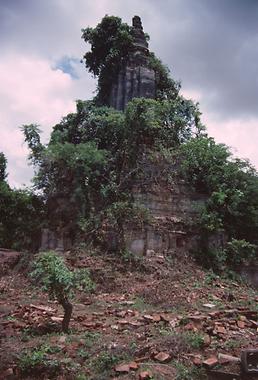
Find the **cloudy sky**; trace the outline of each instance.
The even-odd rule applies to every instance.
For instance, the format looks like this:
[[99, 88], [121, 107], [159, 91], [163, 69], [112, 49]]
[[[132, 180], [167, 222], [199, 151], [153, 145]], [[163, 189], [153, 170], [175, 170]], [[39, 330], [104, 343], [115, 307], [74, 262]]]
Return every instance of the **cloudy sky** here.
[[1, 49], [0, 70], [0, 151], [4, 152], [8, 159], [9, 184], [17, 187], [29, 183], [33, 173], [26, 160], [27, 151], [19, 127], [24, 124], [39, 123], [46, 143], [52, 127], [61, 117], [74, 110], [74, 100], [91, 98], [95, 87], [95, 81], [86, 71], [80, 61], [88, 47], [81, 38], [81, 28], [96, 25], [105, 14], [120, 16], [128, 24], [136, 13], [142, 17], [144, 29], [151, 36], [150, 49], [154, 51], [170, 69], [173, 77], [182, 81], [182, 93], [200, 103], [203, 119], [210, 134], [219, 142], [223, 142], [231, 146], [235, 154], [243, 158], [248, 158], [258, 169], [258, 0], [90, 0], [0, 0], [0, 45]]

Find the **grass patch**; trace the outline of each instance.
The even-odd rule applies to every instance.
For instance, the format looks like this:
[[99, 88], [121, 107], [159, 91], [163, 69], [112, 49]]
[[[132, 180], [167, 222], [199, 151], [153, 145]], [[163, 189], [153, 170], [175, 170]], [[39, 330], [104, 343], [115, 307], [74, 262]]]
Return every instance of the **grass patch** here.
[[208, 378], [206, 372], [203, 368], [198, 368], [194, 366], [187, 366], [181, 362], [175, 361], [173, 364], [177, 371], [175, 380], [207, 380]]
[[50, 378], [56, 375], [60, 368], [60, 364], [57, 360], [50, 358], [48, 354], [56, 352], [49, 346], [44, 345], [34, 349], [28, 350], [22, 353], [19, 359], [18, 366], [22, 375], [41, 374], [43, 373], [48, 375]]
[[104, 350], [97, 355], [91, 362], [91, 366], [92, 370], [97, 373], [102, 375], [105, 379], [109, 378], [111, 372], [117, 364], [123, 361], [127, 361], [131, 360], [131, 356], [129, 352], [126, 348], [122, 347], [118, 347], [112, 350]]
[[92, 332], [88, 331], [84, 333], [80, 338], [84, 340], [85, 342], [85, 346], [89, 348], [90, 348], [101, 338], [101, 334], [97, 332]]
[[107, 351], [103, 351], [96, 357], [92, 363], [92, 367], [99, 373], [107, 372], [113, 369], [113, 368], [121, 359], [120, 357], [112, 353]]
[[145, 301], [144, 298], [140, 297], [138, 297], [133, 300], [134, 304], [131, 306], [135, 309], [141, 312], [145, 312], [153, 309], [153, 306], [152, 306]]
[[179, 358], [182, 353], [186, 353], [191, 352], [194, 350], [201, 349], [204, 344], [204, 338], [202, 334], [193, 332], [183, 332], [179, 333], [179, 332], [175, 333], [174, 331], [167, 329], [159, 329], [160, 338], [155, 337], [155, 341], [157, 342], [157, 348], [161, 351], [167, 351], [174, 358]]

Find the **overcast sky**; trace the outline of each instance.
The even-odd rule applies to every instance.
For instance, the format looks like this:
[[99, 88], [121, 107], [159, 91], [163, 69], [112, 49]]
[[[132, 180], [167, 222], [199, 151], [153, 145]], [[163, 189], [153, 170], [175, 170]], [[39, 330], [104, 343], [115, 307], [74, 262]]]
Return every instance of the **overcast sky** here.
[[150, 36], [150, 49], [155, 52], [170, 69], [173, 78], [181, 80], [183, 93], [199, 103], [209, 134], [232, 147], [234, 153], [242, 158], [248, 158], [258, 169], [258, 0], [94, 0], [0, 0], [0, 45], [1, 49], [0, 70], [0, 149], [8, 158], [9, 184], [19, 187], [23, 184], [29, 184], [33, 173], [26, 160], [27, 150], [19, 127], [24, 124], [33, 123], [40, 124], [45, 142], [47, 142], [52, 126], [68, 113], [75, 109], [74, 100], [91, 98], [96, 84], [84, 68], [80, 61], [88, 47], [81, 38], [81, 28], [96, 25], [105, 14], [119, 16], [126, 22], [131, 23], [131, 18], [136, 14], [141, 16], [144, 29]]

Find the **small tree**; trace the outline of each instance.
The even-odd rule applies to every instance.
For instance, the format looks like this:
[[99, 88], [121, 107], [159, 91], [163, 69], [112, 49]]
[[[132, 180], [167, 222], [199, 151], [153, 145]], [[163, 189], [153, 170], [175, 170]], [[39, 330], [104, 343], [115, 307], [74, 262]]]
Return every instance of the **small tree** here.
[[43, 290], [49, 294], [50, 298], [55, 299], [61, 304], [64, 310], [64, 315], [62, 323], [62, 329], [64, 332], [68, 332], [73, 306], [70, 300], [73, 297], [75, 289], [81, 289], [85, 291], [93, 291], [94, 285], [89, 276], [88, 270], [84, 269], [71, 271], [66, 265], [63, 258], [51, 250], [40, 254], [38, 256], [34, 263], [34, 269], [31, 274], [31, 277], [41, 285]]

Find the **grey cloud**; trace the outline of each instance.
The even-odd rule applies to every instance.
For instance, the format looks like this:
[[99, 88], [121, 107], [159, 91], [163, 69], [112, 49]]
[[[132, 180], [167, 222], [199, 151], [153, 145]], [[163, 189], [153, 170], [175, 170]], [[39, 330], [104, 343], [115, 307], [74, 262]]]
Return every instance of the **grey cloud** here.
[[15, 51], [42, 56], [48, 59], [57, 59], [64, 55], [74, 56], [83, 54], [82, 41], [80, 40], [81, 34], [81, 28], [85, 25], [80, 21], [80, 17], [84, 14], [88, 23], [92, 21], [90, 17], [94, 12], [94, 7], [91, 2], [87, 2], [79, 0], [76, 2], [57, 0], [19, 0], [0, 2], [0, 39], [1, 47], [3, 52]]
[[258, 93], [258, 26], [257, 22], [258, 16], [258, 1], [240, 1], [234, 0], [212, 1], [199, 0], [194, 2], [189, 0], [181, 2], [181, 6], [173, 8], [173, 3], [165, 2], [166, 6], [161, 7], [159, 18], [160, 33], [155, 37], [154, 46], [163, 60], [169, 64], [175, 77], [181, 78], [186, 87], [203, 93], [203, 105], [207, 111], [216, 112], [218, 117], [224, 118], [249, 117], [258, 117], [257, 103]]
[[[14, 49], [26, 53], [41, 55], [55, 62], [65, 56], [71, 56], [80, 59], [84, 53], [87, 47], [80, 37], [80, 29], [89, 25], [93, 26], [106, 14], [113, 14], [118, 15], [128, 22], [134, 14], [139, 14], [143, 19], [145, 29], [151, 36], [150, 46], [157, 54], [171, 69], [172, 75], [177, 79], [182, 80], [183, 87], [196, 92], [201, 92], [203, 96], [201, 107], [207, 111], [216, 113], [218, 118], [224, 119], [231, 118], [258, 117], [258, 108], [256, 102], [258, 98], [258, 0], [162, 0], [158, 2], [154, 0], [144, 0], [140, 2], [135, 0], [100, 0], [96, 2], [81, 0], [74, 2], [67, 0], [5, 0], [0, 3], [0, 40], [3, 52]], [[87, 77], [88, 73], [78, 69], [81, 75]]]

